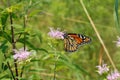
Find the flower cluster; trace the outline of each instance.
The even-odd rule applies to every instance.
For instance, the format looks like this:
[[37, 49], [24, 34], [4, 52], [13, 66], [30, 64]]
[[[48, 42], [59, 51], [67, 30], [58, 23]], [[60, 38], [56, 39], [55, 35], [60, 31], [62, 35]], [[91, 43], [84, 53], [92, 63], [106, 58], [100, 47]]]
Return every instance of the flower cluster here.
[[[120, 73], [116, 70], [114, 70], [114, 71], [109, 74], [109, 72], [108, 75], [106, 75], [107, 80], [116, 80], [120, 79]], [[99, 68], [98, 69], [98, 73], [101, 75], [108, 72], [109, 71], [109, 69], [107, 65], [108, 64], [102, 64], [100, 67], [100, 65], [95, 67]]]
[[15, 53], [15, 55], [13, 55], [13, 58], [19, 61], [22, 61], [28, 59], [29, 57], [32, 53], [28, 51], [26, 50], [28, 49], [24, 50], [24, 48], [20, 48], [22, 49], [16, 50], [17, 49], [13, 50]]
[[115, 71], [110, 73], [109, 75], [108, 73], [107, 80], [118, 80], [118, 77], [120, 80], [120, 74], [116, 69]]
[[104, 72], [105, 73], [109, 71], [109, 69], [107, 65], [108, 64], [103, 64], [95, 67], [99, 68], [98, 69], [98, 72], [101, 76]]
[[120, 47], [120, 37], [116, 37], [119, 39], [116, 41], [114, 42], [116, 42], [116, 46], [119, 47]]
[[65, 34], [59, 30], [61, 29], [56, 28], [58, 29], [56, 30], [52, 28], [50, 28], [50, 32], [47, 34], [51, 37], [57, 39], [64, 39], [63, 35]]

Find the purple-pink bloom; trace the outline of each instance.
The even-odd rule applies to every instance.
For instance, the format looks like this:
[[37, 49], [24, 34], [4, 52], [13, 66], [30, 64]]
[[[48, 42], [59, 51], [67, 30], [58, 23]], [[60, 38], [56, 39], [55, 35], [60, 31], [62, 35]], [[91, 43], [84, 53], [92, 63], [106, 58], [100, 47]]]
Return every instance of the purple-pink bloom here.
[[115, 71], [110, 73], [109, 75], [108, 73], [107, 80], [116, 80], [120, 79], [120, 74], [116, 69]]
[[109, 69], [107, 65], [108, 64], [103, 64], [95, 67], [99, 68], [98, 69], [98, 72], [101, 76], [104, 72], [105, 73], [109, 71]]
[[24, 48], [22, 48], [18, 50], [14, 49], [13, 51], [16, 53], [13, 55], [13, 58], [19, 60], [17, 61], [22, 61], [28, 59], [28, 58], [31, 54], [32, 53], [26, 50], [28, 49], [24, 50]]
[[120, 37], [117, 36], [118, 40], [117, 38], [117, 41], [114, 42], [116, 42], [116, 46], [119, 47], [120, 47]]
[[57, 30], [56, 30], [52, 28], [50, 28], [50, 32], [47, 34], [51, 37], [57, 39], [64, 39], [63, 35], [65, 34], [59, 30], [61, 29], [57, 28]]

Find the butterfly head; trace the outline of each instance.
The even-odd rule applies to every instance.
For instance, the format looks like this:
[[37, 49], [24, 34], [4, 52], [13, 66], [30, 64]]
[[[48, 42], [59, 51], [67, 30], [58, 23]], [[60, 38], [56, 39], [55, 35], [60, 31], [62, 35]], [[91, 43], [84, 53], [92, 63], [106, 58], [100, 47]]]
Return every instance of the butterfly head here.
[[87, 43], [91, 42], [91, 38], [87, 37], [84, 39], [85, 44], [86, 43]]
[[89, 37], [84, 35], [78, 34], [78, 36], [82, 39], [83, 43], [87, 43], [91, 42], [91, 38], [89, 38]]
[[66, 33], [64, 33], [63, 36], [64, 38], [68, 38], [68, 34]]

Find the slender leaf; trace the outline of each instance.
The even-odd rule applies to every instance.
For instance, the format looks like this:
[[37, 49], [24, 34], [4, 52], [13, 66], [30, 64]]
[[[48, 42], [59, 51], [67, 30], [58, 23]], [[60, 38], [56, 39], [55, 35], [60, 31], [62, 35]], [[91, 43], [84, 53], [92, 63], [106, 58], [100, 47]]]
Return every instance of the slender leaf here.
[[[26, 41], [26, 45], [27, 45], [31, 48], [38, 51], [38, 50], [43, 51], [47, 53], [48, 53], [48, 51], [42, 48], [38, 48], [33, 45], [33, 44], [28, 41]], [[18, 42], [23, 43], [24, 43], [24, 39], [19, 39]]]
[[115, 20], [116, 26], [120, 34], [120, 29], [119, 22], [118, 9], [118, 0], [115, 0]]
[[8, 33], [4, 31], [0, 31], [0, 36], [4, 38], [10, 42], [11, 42], [11, 38], [9, 34]]
[[6, 26], [6, 22], [9, 15], [7, 14], [9, 13], [3, 12], [1, 16], [1, 22], [3, 31], [4, 30]]

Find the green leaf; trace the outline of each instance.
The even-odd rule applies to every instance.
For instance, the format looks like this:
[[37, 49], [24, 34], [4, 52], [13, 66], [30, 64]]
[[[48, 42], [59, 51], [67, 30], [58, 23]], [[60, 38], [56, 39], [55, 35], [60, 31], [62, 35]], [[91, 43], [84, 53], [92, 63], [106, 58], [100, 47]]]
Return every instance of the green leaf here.
[[4, 71], [8, 69], [8, 66], [3, 63], [2, 66], [2, 68]]
[[3, 12], [1, 15], [1, 23], [4, 31], [4, 29], [5, 29], [8, 16], [9, 16], [7, 12]]
[[115, 11], [117, 22], [119, 23], [118, 11], [118, 0], [115, 0]]
[[43, 51], [47, 53], [49, 52], [45, 49], [41, 48], [36, 48], [36, 50], [37, 50]]
[[[42, 48], [38, 48], [36, 47], [31, 43], [29, 41], [25, 41], [26, 45], [27, 45], [31, 48], [38, 51], [38, 50], [43, 51], [47, 53], [48, 53], [48, 51]], [[24, 43], [24, 39], [22, 38], [18, 40], [18, 42], [23, 43]]]
[[1, 49], [4, 54], [8, 48], [8, 46], [6, 45], [8, 41], [6, 40], [4, 41], [3, 41], [0, 47], [0, 49]]
[[0, 50], [1, 49], [6, 45], [8, 41], [6, 40], [4, 40], [0, 46]]
[[115, 21], [117, 29], [117, 31], [118, 29], [120, 33], [119, 19], [118, 12], [118, 0], [115, 0]]
[[9, 34], [8, 33], [4, 31], [0, 31], [0, 36], [4, 38], [10, 42], [11, 42], [11, 38]]
[[3, 45], [2, 52], [5, 53], [8, 48], [9, 47], [5, 45], [4, 47]]
[[31, 17], [41, 12], [41, 10], [36, 10], [32, 11], [29, 15]]
[[90, 75], [84, 68], [83, 68], [79, 65], [78, 64], [74, 64], [74, 66], [75, 66], [77, 70], [79, 70], [87, 75], [91, 76]]

